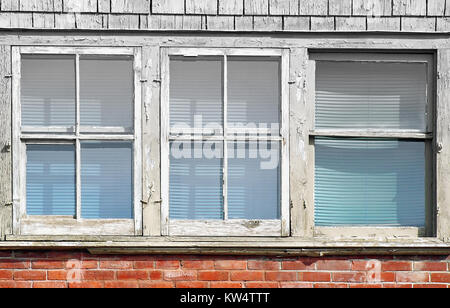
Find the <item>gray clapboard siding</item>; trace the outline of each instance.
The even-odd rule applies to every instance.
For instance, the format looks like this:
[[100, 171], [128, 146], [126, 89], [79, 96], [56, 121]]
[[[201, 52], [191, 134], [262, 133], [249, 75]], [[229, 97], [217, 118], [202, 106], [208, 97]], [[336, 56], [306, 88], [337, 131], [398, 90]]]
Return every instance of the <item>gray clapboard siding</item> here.
[[366, 19], [363, 17], [336, 17], [336, 30], [341, 31], [362, 31], [366, 30]]
[[369, 17], [367, 20], [367, 30], [372, 31], [400, 31], [400, 26], [401, 22], [400, 17], [383, 17], [375, 18]]
[[436, 25], [436, 19], [434, 18], [412, 17], [402, 17], [401, 20], [401, 27], [402, 31], [413, 32], [426, 32], [435, 31]]
[[155, 14], [184, 14], [185, 12], [185, 0], [152, 0], [152, 13]]
[[132, 13], [136, 14], [141, 13], [150, 13], [150, 0], [111, 0], [111, 12], [114, 13]]
[[0, 2], [0, 6], [2, 11], [19, 11], [20, 6], [19, 4], [19, 0], [1, 0]]
[[108, 21], [109, 25], [108, 28], [111, 29], [139, 29], [139, 16], [137, 15], [133, 15], [115, 14], [111, 14], [109, 17]]
[[336, 16], [343, 15], [348, 16], [352, 15], [352, 1], [354, 0], [329, 0], [329, 14], [332, 15], [338, 15]]
[[300, 7], [299, 14], [301, 15], [322, 16], [327, 16], [328, 14], [328, 0], [303, 0], [301, 1], [300, 2]]
[[269, 6], [270, 8], [270, 14], [273, 15], [298, 15], [299, 11], [299, 0], [270, 0]]
[[284, 30], [289, 30], [306, 31], [310, 30], [310, 18], [308, 17], [303, 16], [297, 17], [292, 17], [286, 16], [288, 17], [284, 17]]
[[109, 0], [97, 0], [98, 6], [98, 12], [101, 13], [110, 13], [111, 11], [111, 1]]
[[234, 30], [234, 17], [232, 16], [207, 16], [207, 26], [208, 30]]
[[1, 45], [0, 48], [0, 179], [2, 179], [0, 182], [0, 241], [4, 240], [4, 235], [11, 234], [12, 226], [12, 205], [11, 166], [12, 162], [11, 151], [11, 95], [11, 88], [12, 78], [6, 75], [11, 74], [11, 47], [7, 45]]
[[64, 12], [89, 12], [93, 13], [97, 12], [97, 0], [64, 0], [63, 4], [63, 8]]
[[393, 0], [393, 15], [399, 16], [397, 15], [406, 16], [410, 15], [415, 16], [425, 16], [427, 12], [427, 0]]
[[244, 0], [245, 8], [245, 14], [248, 15], [268, 15], [269, 13], [269, 0], [246, 0], [245, 2]]
[[55, 14], [53, 13], [33, 13], [33, 27], [38, 28], [47, 29], [56, 27], [55, 26]]
[[446, 0], [429, 0], [428, 3], [427, 15], [430, 16], [443, 16], [445, 12], [446, 2]]
[[353, 15], [377, 16], [388, 16], [392, 15], [392, 0], [353, 0]]
[[334, 17], [311, 17], [311, 31], [334, 31], [335, 29], [335, 21]]
[[20, 2], [20, 11], [39, 12], [37, 11], [52, 12], [54, 11], [54, 0], [23, 0], [18, 2]]
[[186, 0], [186, 14], [201, 14], [216, 15], [217, 13], [218, 6], [217, 5], [217, 0]]
[[219, 6], [219, 14], [226, 15], [243, 15], [244, 11], [244, 0], [218, 0]]

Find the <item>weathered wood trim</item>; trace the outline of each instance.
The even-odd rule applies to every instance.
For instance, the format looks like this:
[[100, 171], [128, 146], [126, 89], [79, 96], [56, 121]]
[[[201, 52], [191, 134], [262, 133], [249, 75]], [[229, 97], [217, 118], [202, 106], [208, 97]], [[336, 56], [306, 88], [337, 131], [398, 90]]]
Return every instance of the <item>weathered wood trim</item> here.
[[408, 227], [315, 227], [314, 232], [314, 236], [319, 237], [325, 237], [332, 241], [338, 239], [365, 239], [378, 238], [382, 239], [385, 238], [412, 238], [410, 239], [422, 237], [426, 235], [426, 228]]
[[0, 241], [4, 240], [4, 236], [12, 233], [12, 189], [12, 158], [11, 154], [12, 140], [11, 131], [12, 117], [11, 98], [11, 90], [12, 82], [10, 74], [11, 74], [11, 47], [7, 45], [2, 45], [0, 48]]
[[437, 171], [436, 178], [437, 200], [437, 237], [444, 241], [450, 242], [450, 103], [450, 49], [446, 48], [438, 50], [437, 63], [438, 70], [436, 116], [437, 114], [436, 145], [435, 143], [437, 159], [436, 165]]
[[344, 137], [367, 138], [389, 138], [408, 139], [429, 140], [433, 139], [433, 133], [407, 132], [403, 132], [394, 130], [388, 131], [373, 131], [367, 130], [361, 131], [333, 130], [313, 130], [309, 132], [310, 136], [318, 137], [322, 136], [333, 137]]

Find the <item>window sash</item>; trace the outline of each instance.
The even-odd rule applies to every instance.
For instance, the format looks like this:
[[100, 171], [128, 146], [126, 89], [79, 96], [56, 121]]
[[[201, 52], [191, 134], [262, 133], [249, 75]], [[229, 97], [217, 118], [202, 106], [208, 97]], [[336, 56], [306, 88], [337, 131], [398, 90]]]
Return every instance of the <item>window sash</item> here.
[[[141, 83], [140, 72], [137, 68], [141, 67], [141, 48], [116, 47], [106, 48], [78, 47], [13, 47], [13, 161], [16, 172], [13, 173], [13, 195], [14, 201], [13, 228], [14, 234], [23, 235], [142, 235], [142, 207], [140, 202], [142, 194], [141, 145], [140, 138], [141, 128]], [[133, 141], [133, 149], [132, 206], [134, 215], [134, 219], [95, 219], [89, 220], [81, 218], [81, 141]], [[20, 84], [21, 61], [22, 55], [74, 55], [76, 60], [75, 77], [76, 95], [76, 115], [75, 126], [65, 127], [21, 127]], [[80, 56], [133, 56], [133, 102], [133, 128], [119, 127], [82, 127], [80, 121], [80, 72], [79, 68]], [[28, 216], [26, 210], [26, 144], [66, 144], [75, 144], [76, 152], [76, 217]]]
[[[162, 84], [161, 115], [161, 170], [162, 196], [161, 223], [163, 235], [182, 235], [187, 236], [191, 235], [218, 236], [244, 236], [248, 234], [255, 236], [286, 236], [290, 235], [289, 208], [289, 117], [288, 81], [289, 63], [289, 50], [271, 49], [202, 49], [188, 48], [184, 49], [172, 48], [163, 48], [161, 56]], [[280, 189], [281, 219], [276, 221], [266, 220], [258, 220], [254, 226], [247, 220], [228, 220], [228, 193], [227, 189], [228, 181], [228, 154], [224, 149], [223, 162], [223, 180], [224, 220], [218, 221], [182, 221], [169, 219], [169, 150], [169, 142], [181, 140], [189, 141], [200, 140], [215, 140], [223, 142], [226, 150], [228, 142], [237, 140], [248, 141], [264, 140], [281, 142], [281, 185]], [[212, 56], [220, 56], [224, 58], [223, 81], [223, 127], [211, 132], [211, 136], [194, 135], [202, 131], [191, 130], [192, 136], [180, 136], [171, 130], [170, 125], [169, 95], [170, 83], [169, 69], [170, 58], [175, 56], [189, 57]], [[280, 58], [280, 79], [281, 86], [280, 109], [280, 133], [276, 136], [264, 136], [271, 129], [253, 129], [229, 128], [227, 119], [228, 83], [228, 68], [227, 61], [229, 56], [239, 56], [256, 57], [267, 56]]]
[[[308, 115], [312, 123], [309, 133], [311, 140], [311, 153], [313, 160], [313, 166], [315, 166], [314, 156], [315, 158], [314, 138], [319, 137], [331, 137], [340, 138], [353, 137], [360, 138], [395, 139], [408, 141], [421, 140], [425, 143], [425, 197], [426, 201], [425, 208], [425, 227], [400, 227], [350, 226], [320, 227], [313, 225], [313, 235], [318, 237], [339, 238], [353, 238], [386, 237], [397, 236], [401, 237], [414, 238], [426, 236], [434, 236], [435, 217], [434, 212], [435, 197], [433, 192], [435, 188], [434, 175], [434, 150], [433, 145], [435, 136], [434, 129], [435, 125], [434, 86], [434, 77], [435, 72], [433, 55], [429, 54], [373, 53], [313, 52], [309, 54], [311, 74], [308, 78], [313, 86], [310, 93], [310, 99], [315, 101], [315, 61], [372, 62], [427, 63], [427, 71], [426, 124], [426, 132], [417, 132], [409, 130], [360, 129], [356, 130], [348, 129], [315, 129], [315, 108], [311, 108]], [[308, 220], [314, 223], [314, 211], [309, 210], [308, 215]], [[314, 185], [312, 185], [309, 198], [314, 205]], [[309, 171], [311, 178], [315, 178], [313, 167]]]

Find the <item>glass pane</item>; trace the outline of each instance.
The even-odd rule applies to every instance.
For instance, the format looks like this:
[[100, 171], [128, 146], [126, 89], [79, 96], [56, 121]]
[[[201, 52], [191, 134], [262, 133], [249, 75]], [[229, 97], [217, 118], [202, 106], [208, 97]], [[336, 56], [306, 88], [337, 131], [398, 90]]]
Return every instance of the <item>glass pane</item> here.
[[280, 219], [280, 191], [281, 187], [280, 170], [280, 146], [279, 142], [257, 141], [259, 142], [236, 142], [228, 144], [228, 206], [230, 219]]
[[191, 60], [173, 58], [170, 63], [170, 125], [172, 129], [177, 131], [181, 128], [202, 128], [205, 126], [219, 128], [223, 126], [223, 62], [221, 58], [217, 57], [202, 57]]
[[235, 57], [230, 57], [228, 63], [228, 120], [231, 127], [251, 124], [257, 127], [261, 125], [268, 127], [272, 124], [280, 124], [280, 94], [280, 63], [278, 59], [274, 59], [262, 57], [247, 58]]
[[81, 125], [107, 127], [124, 127], [131, 131], [133, 127], [134, 84], [133, 69], [133, 62], [131, 58], [127, 59], [117, 59], [113, 57], [108, 59], [94, 58], [82, 58], [80, 61], [80, 102], [81, 116], [80, 114]]
[[315, 191], [315, 222], [317, 226], [359, 225], [364, 226], [424, 226], [425, 218], [425, 144], [421, 142], [412, 142], [391, 140], [335, 139], [317, 138], [316, 144]]
[[46, 215], [75, 216], [76, 212], [76, 206], [75, 163], [75, 147], [72, 145], [27, 145], [26, 191], [27, 205], [27, 215]]
[[170, 185], [169, 189], [170, 209], [170, 219], [187, 219], [208, 220], [223, 219], [223, 192], [222, 188], [223, 180], [223, 142], [192, 142], [172, 142], [170, 146]]
[[316, 129], [398, 129], [424, 131], [426, 127], [425, 120], [427, 96], [427, 64], [415, 63], [380, 63], [358, 62], [317, 62], [316, 81]]
[[75, 61], [73, 57], [61, 56], [24, 56], [22, 60], [21, 93], [22, 117], [22, 126], [73, 126], [75, 122]]
[[132, 160], [133, 147], [131, 142], [83, 142], [81, 145], [81, 210], [82, 218], [91, 219], [129, 219], [133, 218], [133, 158]]

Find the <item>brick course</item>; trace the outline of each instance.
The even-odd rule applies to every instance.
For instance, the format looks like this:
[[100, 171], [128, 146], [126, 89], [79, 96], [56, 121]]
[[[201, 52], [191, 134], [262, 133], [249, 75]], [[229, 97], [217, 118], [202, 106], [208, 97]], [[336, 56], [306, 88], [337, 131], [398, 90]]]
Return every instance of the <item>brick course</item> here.
[[256, 257], [160, 255], [98, 256], [79, 251], [59, 252], [46, 251], [36, 252], [7, 251], [0, 254], [0, 288], [139, 288], [305, 288], [450, 288], [450, 256], [388, 256], [322, 257], [318, 258], [306, 257], [284, 258]]

